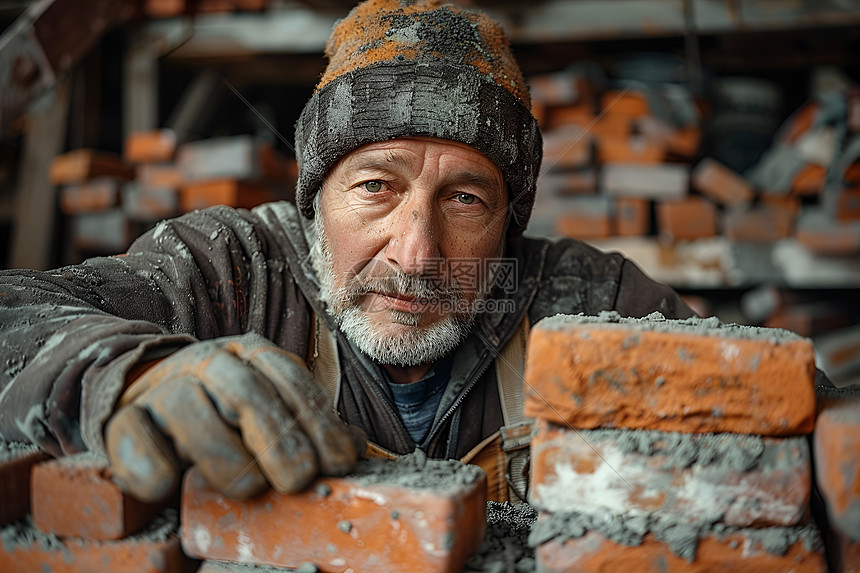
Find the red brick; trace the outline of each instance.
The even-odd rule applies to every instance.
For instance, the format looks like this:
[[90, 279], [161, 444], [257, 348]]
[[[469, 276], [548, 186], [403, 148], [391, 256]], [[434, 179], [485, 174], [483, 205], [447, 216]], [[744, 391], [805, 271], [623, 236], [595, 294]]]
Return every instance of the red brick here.
[[799, 170], [792, 181], [791, 190], [792, 194], [798, 196], [813, 196], [818, 195], [823, 191], [826, 175], [826, 167], [814, 164], [808, 164]]
[[635, 91], [608, 90], [602, 94], [600, 105], [601, 109], [605, 114], [610, 115], [624, 116], [634, 118], [651, 115], [650, 107], [646, 95]]
[[615, 234], [619, 236], [640, 236], [648, 234], [650, 222], [650, 204], [647, 200], [632, 198], [621, 198], [616, 201], [615, 212]]
[[145, 164], [137, 166], [137, 180], [141, 186], [156, 188], [165, 188], [178, 189], [184, 185], [185, 181], [183, 176], [181, 170], [172, 164]]
[[39, 532], [26, 520], [18, 521], [3, 528], [0, 532], [3, 542], [3, 549], [0, 553], [0, 571], [15, 572], [86, 573], [100, 572], [121, 573], [191, 573], [198, 565], [183, 555], [177, 533], [177, 518], [174, 511], [170, 520], [160, 517], [141, 533], [121, 541], [104, 542], [70, 538], [63, 539]]
[[642, 117], [635, 122], [635, 129], [646, 138], [663, 147], [668, 153], [685, 158], [691, 158], [698, 152], [701, 139], [701, 129], [696, 126], [692, 126], [680, 129], [669, 125], [654, 117]]
[[595, 119], [594, 105], [578, 103], [561, 106], [548, 106], [545, 115], [545, 128], [548, 130], [556, 129], [565, 126], [578, 126], [584, 128], [591, 125]]
[[830, 524], [836, 530], [852, 539], [860, 541], [860, 398], [848, 398], [840, 400], [830, 400], [824, 403], [817, 418], [813, 440], [813, 450], [815, 461], [816, 480], [827, 507]]
[[[762, 326], [769, 328], [779, 328], [792, 331], [802, 336], [811, 337], [846, 327], [851, 325], [851, 318], [845, 311], [844, 306], [838, 303], [823, 301], [786, 304], [776, 309], [774, 313], [768, 317]], [[819, 353], [819, 360], [821, 360], [821, 350], [818, 345], [820, 341], [816, 341], [816, 349]]]
[[553, 169], [576, 168], [588, 165], [591, 160], [591, 146], [592, 136], [577, 126], [568, 125], [546, 133], [543, 139], [544, 161], [544, 169]]
[[185, 12], [186, 8], [186, 0], [145, 0], [143, 4], [143, 11], [146, 16], [156, 18], [163, 18], [179, 16]]
[[35, 446], [22, 444], [6, 444], [0, 441], [0, 526], [22, 518], [30, 511], [30, 476], [32, 467], [48, 457]]
[[666, 153], [664, 147], [640, 135], [619, 136], [605, 135], [597, 138], [598, 161], [602, 163], [631, 163], [654, 164], [660, 163], [665, 159]]
[[744, 178], [721, 163], [711, 158], [706, 158], [697, 164], [692, 173], [691, 181], [694, 188], [716, 203], [723, 205], [737, 205], [751, 202], [754, 196], [754, 190], [751, 184]]
[[605, 163], [602, 168], [600, 186], [602, 191], [606, 194], [613, 197], [626, 197], [661, 200], [680, 200], [687, 196], [689, 180], [689, 172], [687, 167], [683, 165], [665, 164], [657, 164], [651, 165], [623, 163]]
[[789, 210], [765, 205], [758, 205], [754, 207], [743, 206], [729, 209], [724, 213], [722, 227], [724, 236], [735, 241], [770, 242], [789, 237], [792, 231], [794, 216]]
[[245, 135], [207, 139], [181, 144], [177, 150], [176, 163], [188, 183], [223, 179], [246, 180], [271, 180], [282, 181], [284, 177], [284, 165], [278, 161], [270, 143], [258, 139], [252, 136]]
[[539, 546], [536, 551], [537, 570], [543, 573], [568, 573], [653, 571], [663, 573], [711, 573], [715, 571], [729, 571], [736, 573], [825, 573], [827, 569], [823, 554], [819, 551], [809, 551], [802, 541], [795, 542], [784, 555], [769, 553], [760, 545], [753, 542], [743, 533], [721, 536], [709, 535], [699, 540], [695, 559], [691, 562], [673, 553], [668, 545], [658, 540], [650, 533], [646, 535], [642, 544], [629, 546], [617, 544], [596, 531], [589, 531], [581, 538], [564, 541], [554, 540]]
[[525, 415], [579, 428], [626, 428], [686, 432], [728, 432], [775, 436], [792, 436], [811, 432], [814, 418], [814, 355], [811, 341], [786, 332], [732, 325], [719, 326], [716, 319], [663, 320], [625, 319], [609, 313], [599, 317], [563, 316], [544, 319], [533, 328], [530, 338], [525, 374]]
[[[686, 434], [624, 430], [573, 430], [538, 419], [531, 447], [531, 473], [529, 503], [537, 509], [553, 512], [593, 512], [599, 509], [614, 513], [637, 512], [658, 512], [663, 516], [674, 515], [684, 519], [703, 519], [738, 527], [761, 526], [790, 526], [800, 524], [807, 514], [811, 483], [810, 453], [806, 438], [769, 438], [732, 434]], [[733, 461], [719, 460], [720, 452], [746, 452], [750, 459], [747, 469], [734, 468]], [[699, 453], [701, 457], [673, 459], [672, 452], [678, 448]], [[647, 444], [648, 451], [630, 449], [634, 443]]]
[[611, 210], [612, 204], [606, 197], [580, 197], [573, 201], [571, 211], [560, 214], [556, 220], [556, 230], [561, 236], [583, 239], [605, 238], [611, 235], [612, 231], [611, 226], [612, 215]]
[[267, 187], [257, 184], [248, 183], [231, 179], [222, 179], [189, 184], [180, 189], [180, 209], [184, 212], [189, 212], [198, 209], [202, 209], [217, 205], [224, 205], [242, 208], [251, 208], [273, 199], [273, 194]]
[[124, 160], [130, 163], [160, 163], [172, 161], [176, 148], [176, 136], [172, 130], [166, 129], [148, 130], [129, 134], [125, 141]]
[[819, 211], [806, 210], [797, 220], [796, 240], [809, 250], [820, 254], [845, 255], [860, 252], [860, 222], [839, 222]]
[[65, 185], [81, 183], [99, 177], [111, 177], [126, 180], [134, 178], [134, 168], [122, 162], [120, 157], [111, 153], [84, 149], [80, 149], [55, 156], [51, 163], [50, 170], [50, 181], [56, 185]]
[[860, 540], [855, 541], [835, 531], [832, 541], [828, 547], [828, 557], [831, 562], [831, 573], [860, 573]]
[[180, 213], [179, 204], [179, 193], [176, 189], [152, 187], [140, 185], [135, 182], [130, 182], [122, 190], [122, 210], [129, 217], [136, 220], [151, 221], [172, 217]]
[[[486, 476], [474, 467], [428, 459], [423, 469], [402, 458], [398, 460], [366, 460], [359, 463], [357, 474], [344, 478], [321, 478], [304, 493], [281, 495], [271, 491], [249, 501], [239, 502], [228, 500], [207, 485], [196, 469], [189, 471], [185, 478], [182, 503], [182, 543], [187, 554], [207, 559], [293, 567], [305, 562], [313, 562], [324, 572], [424, 571], [456, 572], [482, 543], [486, 524]], [[439, 488], [440, 472], [449, 475], [460, 473], [464, 479], [445, 488]], [[399, 478], [411, 477], [438, 483], [411, 487]], [[392, 469], [394, 474], [375, 477], [367, 472], [371, 467]]]
[[32, 494], [31, 511], [34, 525], [41, 531], [64, 537], [77, 537], [92, 540], [116, 540], [127, 536], [146, 525], [164, 506], [142, 503], [123, 493], [111, 479], [106, 459], [92, 454], [81, 454], [58, 459], [35, 466], [32, 475]]
[[860, 221], [860, 189], [843, 189], [838, 193], [836, 204], [836, 220], [843, 222]]
[[604, 114], [597, 117], [592, 123], [588, 124], [588, 130], [595, 138], [612, 137], [629, 137], [632, 132], [635, 119], [624, 115], [612, 114]]
[[84, 183], [63, 187], [60, 191], [60, 198], [59, 202], [61, 210], [64, 214], [74, 214], [105, 210], [117, 205], [119, 201], [121, 182], [112, 178], [98, 178]]
[[796, 218], [800, 211], [800, 200], [798, 197], [787, 195], [780, 195], [764, 193], [760, 197], [761, 204], [786, 211]]
[[785, 122], [785, 126], [780, 130], [779, 137], [779, 142], [790, 144], [795, 142], [805, 133], [810, 129], [819, 110], [818, 103], [811, 102], [804, 105], [800, 108]]
[[860, 161], [851, 164], [846, 168], [843, 174], [843, 181], [846, 186], [853, 188], [860, 187]]
[[660, 236], [673, 240], [687, 240], [715, 236], [717, 232], [717, 211], [715, 205], [706, 199], [699, 197], [689, 197], [680, 201], [665, 201], [657, 203], [656, 208], [657, 225]]

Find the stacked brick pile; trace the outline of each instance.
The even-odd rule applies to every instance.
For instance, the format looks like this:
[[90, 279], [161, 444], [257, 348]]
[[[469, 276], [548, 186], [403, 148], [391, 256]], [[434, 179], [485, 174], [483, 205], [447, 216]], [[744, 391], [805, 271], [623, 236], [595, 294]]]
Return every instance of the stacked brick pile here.
[[177, 510], [163, 505], [143, 504], [121, 493], [111, 480], [105, 459], [91, 454], [84, 454], [48, 461], [31, 446], [4, 444], [0, 449], [0, 555], [0, 571], [51, 571], [55, 573], [88, 573], [92, 571], [174, 573], [195, 571], [196, 563], [184, 555], [180, 546]]
[[270, 200], [289, 197], [296, 178], [295, 162], [286, 160], [267, 143], [250, 136], [220, 137], [177, 145], [175, 135], [168, 129], [132, 133], [127, 139], [123, 156], [92, 150], [74, 150], [56, 157], [51, 166], [51, 181], [59, 187], [59, 202], [62, 212], [69, 217], [73, 246], [84, 255], [117, 253], [125, 250], [136, 236], [159, 220], [194, 210], [221, 204], [236, 207], [249, 208]]
[[428, 460], [420, 449], [394, 461], [378, 459], [361, 461], [355, 471], [346, 478], [321, 478], [306, 491], [291, 495], [281, 495], [271, 491], [249, 501], [239, 502], [227, 499], [208, 486], [195, 469], [186, 474], [182, 497], [182, 544], [187, 554], [205, 560], [200, 571], [247, 572], [247, 565], [297, 568], [308, 571], [370, 573], [385, 571], [459, 572], [483, 542], [486, 523], [486, 476], [479, 468], [448, 460]]
[[793, 237], [813, 253], [854, 254], [860, 251], [860, 92], [848, 92], [842, 114], [810, 102], [787, 121], [774, 142], [774, 149], [747, 175], [737, 173], [714, 158], [698, 158], [703, 104], [681, 87], [666, 85], [599, 91], [583, 74], [568, 72], [530, 78], [537, 116], [544, 136], [545, 159], [532, 231], [591, 240], [615, 236], [658, 236], [668, 242], [725, 236], [729, 241], [766, 243]]
[[143, 0], [142, 5], [142, 11], [145, 16], [153, 18], [163, 18], [174, 17], [192, 14], [204, 14], [234, 12], [257, 12], [265, 10], [269, 4], [269, 0]]
[[813, 430], [815, 411], [813, 350], [810, 341], [788, 332], [720, 324], [714, 319], [665, 320], [659, 314], [642, 319], [623, 319], [612, 312], [596, 317], [557, 317], [543, 321], [533, 330], [526, 369], [526, 415], [537, 418], [537, 432], [532, 445], [530, 503], [541, 512], [531, 534], [540, 571], [656, 570], [665, 571], [824, 571], [826, 566], [819, 534], [810, 516], [811, 464], [807, 435]]
[[852, 389], [831, 389], [823, 392], [817, 408], [818, 412], [813, 437], [815, 476], [826, 514], [827, 522], [825, 533], [831, 570], [838, 573], [857, 573], [860, 569], [860, 431], [860, 390], [856, 387]]

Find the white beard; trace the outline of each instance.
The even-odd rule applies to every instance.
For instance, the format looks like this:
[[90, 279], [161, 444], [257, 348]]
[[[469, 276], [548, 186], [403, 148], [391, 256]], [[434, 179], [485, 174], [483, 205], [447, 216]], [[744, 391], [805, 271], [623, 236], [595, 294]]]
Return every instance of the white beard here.
[[[405, 367], [434, 363], [457, 347], [470, 331], [476, 315], [474, 304], [466, 304], [460, 287], [447, 285], [440, 287], [427, 278], [408, 275], [392, 267], [386, 267], [385, 274], [381, 276], [368, 272], [351, 277], [345, 286], [336, 287], [331, 252], [325, 232], [321, 214], [318, 209], [314, 222], [317, 238], [310, 251], [311, 260], [320, 282], [320, 298], [327, 306], [328, 311], [349, 341], [377, 363]], [[467, 313], [445, 313], [440, 320], [428, 326], [419, 326], [421, 314], [385, 309], [392, 322], [409, 327], [395, 335], [381, 331], [380, 326], [371, 320], [372, 309], [362, 309], [359, 301], [372, 283], [376, 287], [384, 285], [383, 291], [404, 294], [431, 299], [446, 299], [458, 308], [468, 309]], [[486, 295], [482, 287], [475, 296], [477, 300], [484, 299]], [[363, 274], [373, 275], [366, 278]], [[369, 270], [369, 264], [363, 271]]]

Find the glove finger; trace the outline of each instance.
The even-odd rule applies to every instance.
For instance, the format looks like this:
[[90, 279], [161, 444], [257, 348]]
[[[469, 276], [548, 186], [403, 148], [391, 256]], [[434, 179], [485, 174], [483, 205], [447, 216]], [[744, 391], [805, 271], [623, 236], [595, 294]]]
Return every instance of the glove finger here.
[[165, 499], [177, 488], [182, 471], [182, 466], [169, 442], [158, 429], [146, 412], [135, 405], [130, 405], [119, 410], [113, 415], [106, 426], [105, 435], [107, 453], [114, 478], [122, 489], [141, 501], [157, 502]]
[[218, 353], [208, 364], [203, 374], [205, 388], [223, 416], [236, 421], [241, 432], [243, 441], [251, 452], [256, 455], [257, 463], [271, 485], [279, 492], [290, 493], [304, 489], [318, 474], [317, 456], [313, 446], [286, 406], [273, 385], [250, 366], [232, 354]]
[[187, 377], [166, 382], [150, 391], [141, 401], [158, 427], [172, 438], [177, 453], [183, 458], [195, 463], [208, 483], [228, 497], [235, 499], [246, 499], [266, 488], [267, 482], [237, 433], [222, 418], [207, 394], [195, 378]]
[[272, 382], [284, 401], [294, 414], [303, 431], [310, 439], [318, 453], [320, 469], [324, 475], [344, 475], [353, 469], [364, 448], [358, 448], [355, 440], [348, 427], [335, 413], [325, 394], [317, 385], [308, 369], [298, 357], [276, 348], [266, 348], [261, 351], [245, 352], [239, 356], [249, 361]]

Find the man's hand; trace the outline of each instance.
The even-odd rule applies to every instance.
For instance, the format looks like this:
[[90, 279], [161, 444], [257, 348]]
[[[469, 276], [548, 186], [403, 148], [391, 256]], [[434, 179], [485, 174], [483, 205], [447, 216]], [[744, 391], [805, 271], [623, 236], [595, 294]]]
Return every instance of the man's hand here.
[[195, 463], [209, 483], [230, 498], [245, 499], [259, 492], [269, 484], [282, 494], [299, 491], [319, 474], [343, 475], [353, 468], [364, 449], [364, 437], [346, 426], [331, 409], [303, 362], [296, 356], [282, 350], [257, 334], [246, 335], [196, 343], [166, 358], [135, 381], [122, 397], [119, 408], [106, 425], [106, 444], [113, 474], [124, 489], [144, 502], [164, 499], [177, 487], [184, 465]]

